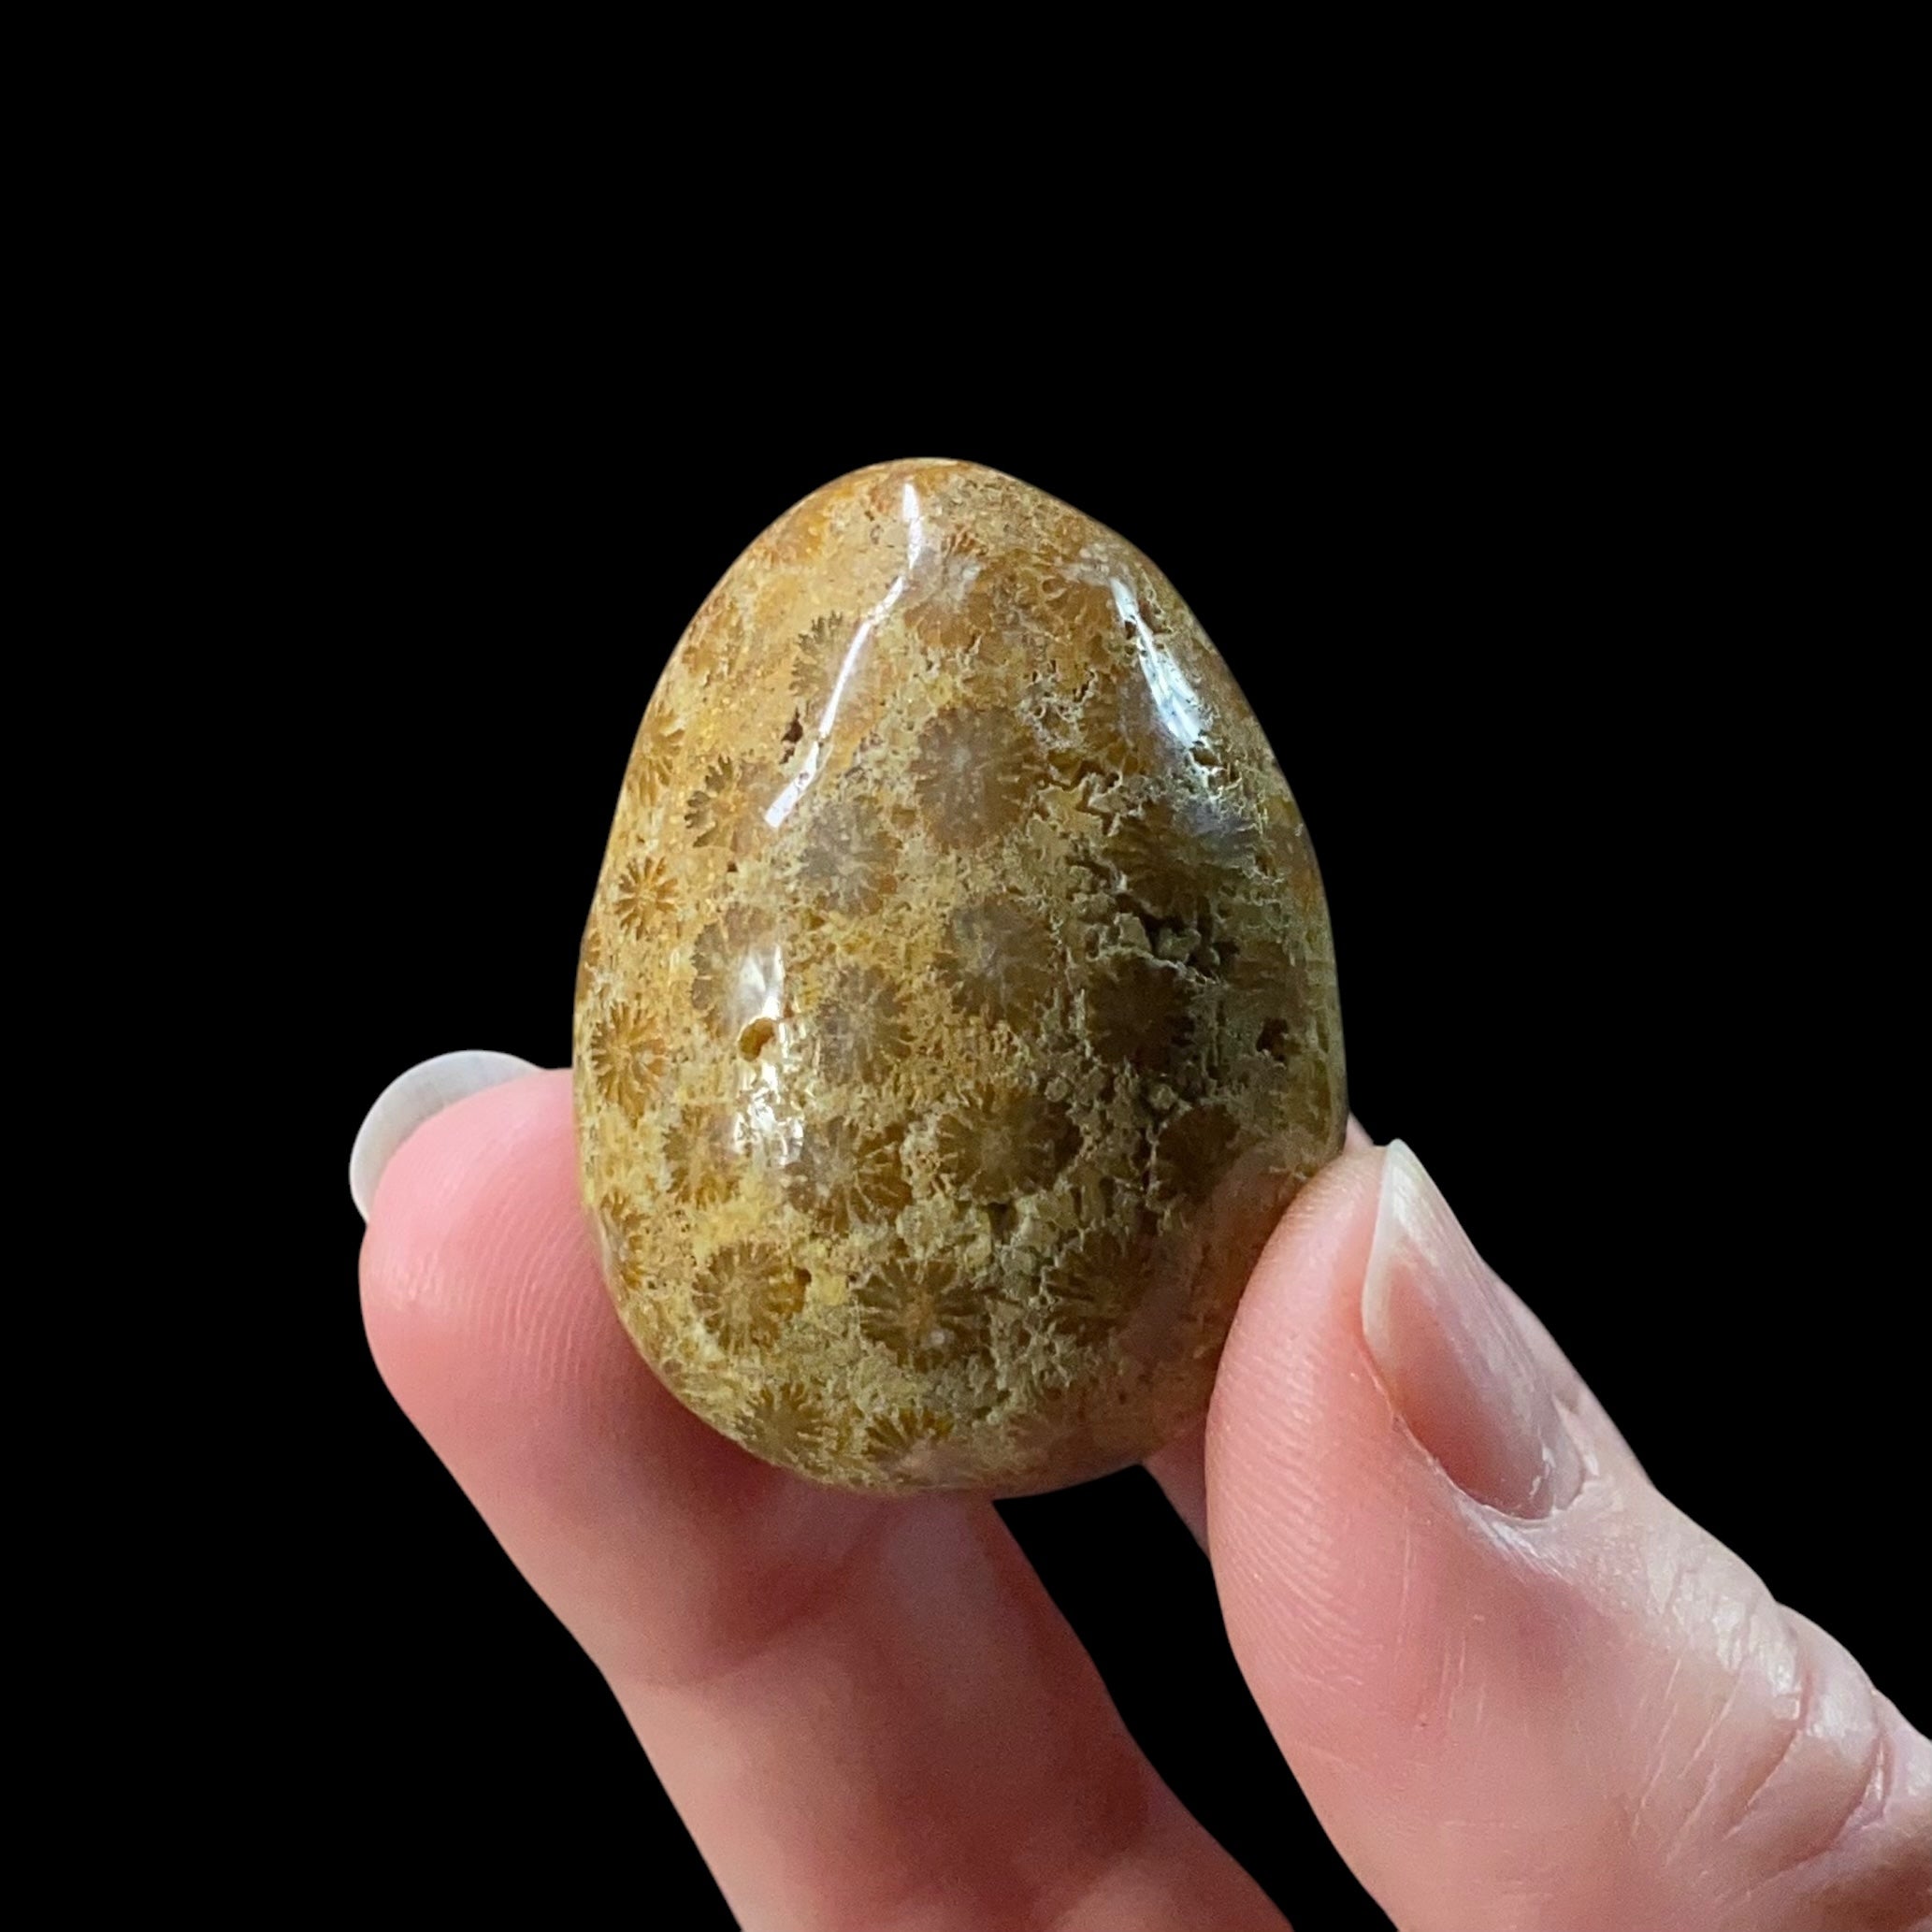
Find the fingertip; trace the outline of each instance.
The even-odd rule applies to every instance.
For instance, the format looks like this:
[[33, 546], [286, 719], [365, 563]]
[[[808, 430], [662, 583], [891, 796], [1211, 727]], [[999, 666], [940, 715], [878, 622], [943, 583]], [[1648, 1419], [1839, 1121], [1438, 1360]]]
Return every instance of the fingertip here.
[[471, 1094], [425, 1120], [394, 1152], [374, 1192], [360, 1269], [364, 1317], [372, 1350], [393, 1393], [421, 1423], [440, 1401], [474, 1403], [476, 1380], [487, 1377], [500, 1396], [518, 1382], [551, 1380], [582, 1356], [584, 1335], [614, 1327], [578, 1196], [568, 1072], [530, 1074]]
[[[532, 1071], [471, 1091], [425, 1115], [392, 1149], [370, 1187], [364, 1253], [365, 1273], [408, 1256], [413, 1247], [466, 1225], [506, 1182], [523, 1192], [522, 1183], [537, 1180], [541, 1190], [553, 1188], [557, 1160], [542, 1161], [543, 1148], [569, 1160], [571, 1141], [570, 1076], [567, 1071]], [[527, 1157], [534, 1151], [540, 1156], [533, 1168]]]
[[354, 1137], [348, 1163], [348, 1183], [353, 1203], [367, 1223], [382, 1177], [395, 1154], [424, 1123], [469, 1096], [540, 1070], [521, 1057], [497, 1051], [465, 1049], [440, 1054], [412, 1065], [390, 1081], [368, 1109]]
[[[470, 1096], [423, 1125], [397, 1152], [379, 1189], [362, 1255], [362, 1303], [371, 1351], [391, 1392], [526, 1572], [607, 1665], [677, 1672], [730, 1647], [784, 1593], [773, 1579], [798, 1567], [800, 1547], [840, 1548], [838, 1509], [856, 1499], [815, 1492], [750, 1456], [676, 1403], [630, 1342], [613, 1305], [579, 1189], [568, 1073], [543, 1073]], [[704, 1605], [703, 1615], [656, 1625], [634, 1617], [628, 1566], [641, 1547], [684, 1550], [688, 1600]]]
[[[1260, 1708], [1322, 1820], [1365, 1883], [1387, 1905], [1403, 1891], [1412, 1860], [1396, 1838], [1425, 1840], [1474, 1709], [1488, 1731], [1514, 1745], [1532, 1694], [1544, 1627], [1537, 1586], [1519, 1593], [1516, 1556], [1403, 1422], [1362, 1332], [1362, 1290], [1374, 1247], [1388, 1154], [1348, 1153], [1309, 1185], [1278, 1229], [1244, 1299], [1217, 1386], [1208, 1434], [1209, 1545], [1233, 1649]], [[1496, 1633], [1496, 1646], [1470, 1642], [1471, 1622]]]
[[[1901, 1889], [1925, 1882], [1926, 1797], [1898, 1791], [1914, 1742], [1843, 1649], [1781, 1609], [1749, 1568], [1657, 1495], [1553, 1339], [1477, 1256], [1439, 1196], [1422, 1216], [1413, 1191], [1430, 1185], [1411, 1155], [1348, 1154], [1311, 1184], [1277, 1230], [1243, 1301], [1218, 1379], [1207, 1439], [1209, 1547], [1233, 1651], [1262, 1713], [1343, 1856], [1398, 1922], [1585, 1924], [1898, 1924]], [[1543, 1442], [1546, 1422], [1582, 1459], [1582, 1480], [1499, 1495], [1500, 1445]], [[1392, 1326], [1362, 1319], [1389, 1253], [1406, 1272]]]
[[392, 1153], [373, 1189], [362, 1261], [365, 1292], [407, 1305], [422, 1298], [425, 1269], [455, 1243], [469, 1250], [484, 1235], [498, 1239], [533, 1217], [547, 1219], [555, 1214], [560, 1194], [573, 1199], [570, 1075], [562, 1072], [536, 1072], [471, 1093], [425, 1118]]

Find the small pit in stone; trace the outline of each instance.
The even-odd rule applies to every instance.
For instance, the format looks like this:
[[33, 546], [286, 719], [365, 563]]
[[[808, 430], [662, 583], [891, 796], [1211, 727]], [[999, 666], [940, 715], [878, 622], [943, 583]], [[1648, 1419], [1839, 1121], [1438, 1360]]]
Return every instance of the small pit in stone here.
[[738, 1044], [741, 1056], [749, 1062], [757, 1060], [766, 1045], [774, 1037], [776, 1031], [775, 1022], [770, 1017], [761, 1016], [749, 1023], [741, 1031]]
[[1260, 1052], [1286, 1063], [1293, 1054], [1293, 1037], [1285, 1020], [1276, 1016], [1266, 1021], [1261, 1031], [1258, 1045]]

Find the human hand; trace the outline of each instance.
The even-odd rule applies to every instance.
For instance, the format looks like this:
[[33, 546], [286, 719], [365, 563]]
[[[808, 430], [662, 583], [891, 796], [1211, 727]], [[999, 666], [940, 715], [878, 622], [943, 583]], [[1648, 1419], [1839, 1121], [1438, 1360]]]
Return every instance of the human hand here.
[[[1224, 1357], [1204, 1439], [1169, 1449], [1150, 1466], [1210, 1552], [1234, 1651], [1273, 1733], [1346, 1859], [1406, 1932], [1439, 1928], [1887, 1928], [1932, 1925], [1932, 1750], [1824, 1632], [1779, 1608], [1747, 1567], [1663, 1499], [1534, 1317], [1483, 1267], [1410, 1154], [1351, 1146], [1294, 1204], [1253, 1276]], [[567, 1077], [534, 1074], [458, 1100], [413, 1132], [381, 1171], [362, 1259], [366, 1323], [384, 1378], [523, 1571], [602, 1670], [743, 1925], [792, 1932], [884, 1927], [1232, 1932], [1282, 1924], [1273, 1906], [1181, 1809], [1129, 1738], [1091, 1665], [985, 1499], [941, 1495], [881, 1502], [816, 1488], [757, 1462], [695, 1420], [660, 1388], [613, 1318], [578, 1200]]]

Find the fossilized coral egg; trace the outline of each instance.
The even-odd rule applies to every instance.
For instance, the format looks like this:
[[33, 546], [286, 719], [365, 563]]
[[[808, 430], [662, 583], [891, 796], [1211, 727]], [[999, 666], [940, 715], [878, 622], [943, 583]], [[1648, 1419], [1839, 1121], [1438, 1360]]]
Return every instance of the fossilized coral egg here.
[[1261, 729], [1224, 664], [1168, 581], [1131, 544], [1037, 489], [968, 463], [890, 463], [838, 480], [779, 518], [736, 562], [687, 627], [649, 704], [629, 763], [581, 957], [573, 1057], [582, 1174], [613, 1297], [636, 1344], [686, 1406], [766, 1460], [853, 1489], [1037, 1491], [1143, 1458], [1203, 1410], [1236, 1299], [1268, 1233], [1295, 1190], [1341, 1146], [1347, 1110], [1327, 907], [1302, 821]]

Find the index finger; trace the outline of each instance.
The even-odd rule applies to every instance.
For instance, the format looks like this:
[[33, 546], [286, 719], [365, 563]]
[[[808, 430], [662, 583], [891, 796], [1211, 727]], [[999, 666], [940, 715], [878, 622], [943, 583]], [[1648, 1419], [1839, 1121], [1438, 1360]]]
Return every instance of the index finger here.
[[817, 1488], [757, 1462], [682, 1409], [639, 1359], [613, 1313], [578, 1201], [567, 1076], [539, 1074], [472, 1096], [424, 1125], [398, 1151], [377, 1186], [363, 1259], [365, 1320], [383, 1377], [530, 1581], [598, 1664], [743, 1924], [843, 1932], [854, 1926], [1063, 1928], [1280, 1927], [1279, 1914], [1172, 1796], [1126, 1733], [1094, 1668], [987, 1501], [940, 1495], [881, 1503]]

